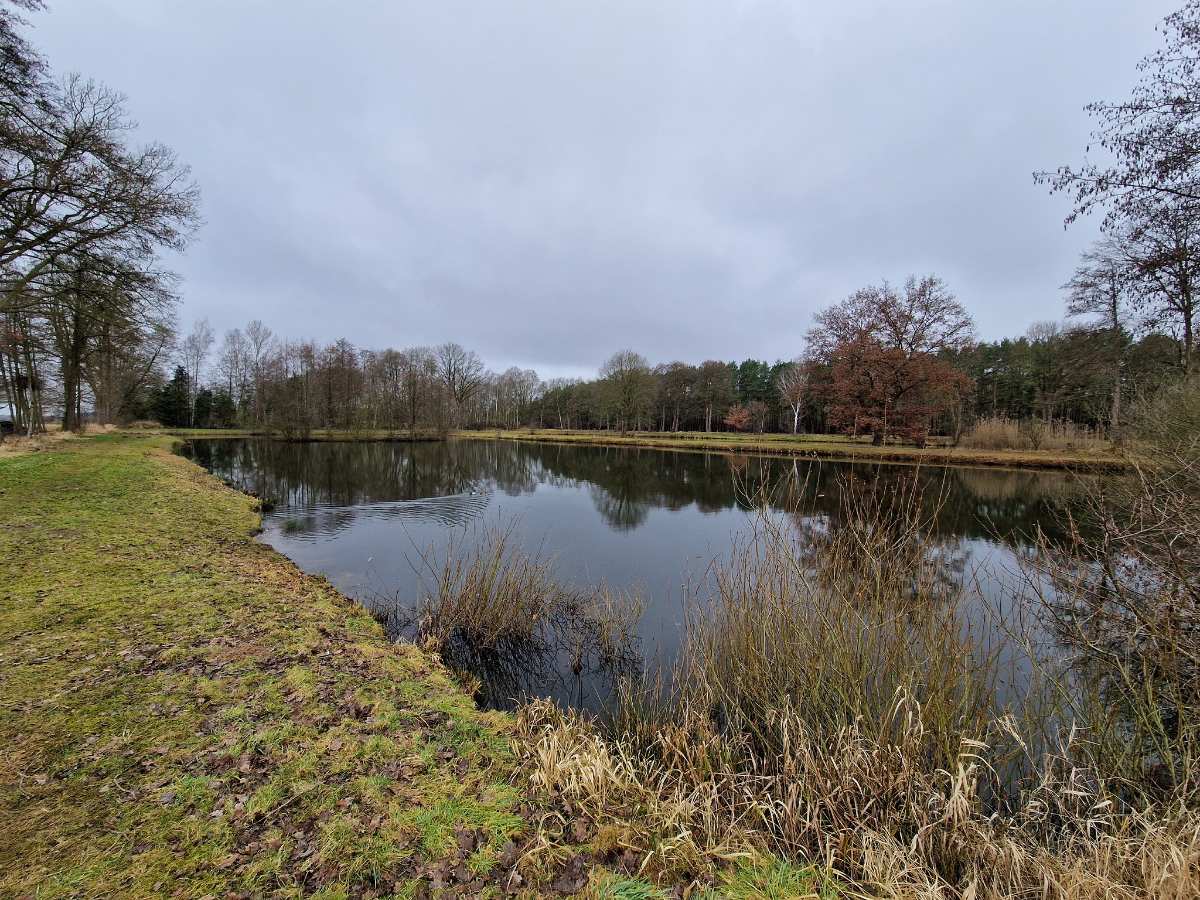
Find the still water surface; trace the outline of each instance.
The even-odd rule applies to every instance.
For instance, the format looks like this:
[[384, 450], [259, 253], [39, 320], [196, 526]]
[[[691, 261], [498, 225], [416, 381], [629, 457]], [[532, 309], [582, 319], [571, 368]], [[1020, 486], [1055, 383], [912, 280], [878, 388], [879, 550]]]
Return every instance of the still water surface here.
[[[984, 593], [1002, 594], [1036, 525], [1053, 537], [1059, 512], [1083, 490], [1080, 477], [1068, 473], [825, 462], [645, 449], [472, 440], [420, 443], [288, 443], [262, 439], [210, 439], [191, 442], [183, 452], [224, 480], [275, 504], [264, 517], [264, 540], [310, 572], [320, 574], [373, 611], [395, 637], [405, 636], [411, 605], [434, 586], [428, 561], [442, 560], [452, 539], [459, 547], [481, 539], [490, 527], [509, 526], [522, 549], [551, 558], [559, 580], [587, 589], [601, 582], [618, 591], [636, 591], [645, 602], [633, 664], [638, 668], [670, 660], [679, 648], [686, 592], [702, 589], [711, 564], [727, 557], [735, 537], [749, 527], [755, 496], [785, 483], [802, 485], [804, 520], [835, 528], [841, 510], [839, 494], [848, 476], [899, 483], [915, 477], [942, 502], [934, 522], [940, 554], [954, 570], [976, 581]], [[549, 653], [512, 661], [470, 654], [449, 661], [481, 678], [481, 703], [503, 708], [522, 696], [548, 696], [577, 707], [599, 709], [611, 693], [616, 672], [611, 664], [588, 666], [576, 673], [571, 654], [559, 648]]]

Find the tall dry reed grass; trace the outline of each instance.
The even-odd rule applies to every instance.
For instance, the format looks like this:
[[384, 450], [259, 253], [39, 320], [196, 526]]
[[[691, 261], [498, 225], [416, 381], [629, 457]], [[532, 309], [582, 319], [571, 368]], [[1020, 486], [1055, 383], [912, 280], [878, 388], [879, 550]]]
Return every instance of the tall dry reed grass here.
[[1046, 420], [1035, 419], [1021, 420], [998, 416], [978, 420], [960, 439], [960, 446], [971, 449], [990, 450], [1102, 450], [1108, 447], [1108, 441], [1102, 430], [1081, 425], [1065, 420]]
[[[1026, 593], [1007, 598], [1003, 621], [985, 633], [970, 612], [980, 599], [932, 537], [930, 505], [917, 496], [914, 488], [885, 494], [871, 484], [848, 486], [838, 515], [785, 522], [766, 513], [690, 609], [687, 639], [671, 678], [628, 687], [607, 729], [541, 701], [525, 707], [518, 719], [519, 745], [534, 784], [586, 814], [609, 844], [639, 854], [644, 871], [668, 883], [712, 880], [721, 865], [759, 853], [827, 866], [853, 894], [894, 897], [1128, 897], [1200, 897], [1196, 656], [1200, 633], [1194, 627], [1197, 528], [1185, 536], [1159, 519], [1159, 532], [1098, 504], [1099, 530], [1078, 528], [1073, 548], [1042, 546], [1025, 575]], [[1169, 499], [1176, 482], [1145, 481], [1138, 488], [1146, 512], [1162, 505], [1200, 527], [1194, 512]], [[1134, 568], [1117, 573], [1118, 559]]]
[[515, 538], [516, 521], [494, 527], [456, 533], [444, 554], [419, 553], [429, 587], [412, 609], [393, 603], [387, 613], [429, 649], [440, 652], [445, 662], [472, 683], [477, 696], [495, 705], [504, 705], [526, 694], [530, 676], [546, 675], [564, 663], [578, 676], [583, 671], [616, 673], [636, 670], [638, 657], [634, 651], [643, 605], [639, 594], [611, 590], [604, 584], [584, 590], [562, 584], [555, 575], [553, 560], [541, 553], [527, 553]]
[[422, 556], [423, 563], [432, 576], [433, 588], [421, 598], [414, 615], [422, 640], [445, 641], [456, 635], [463, 635], [479, 646], [494, 647], [504, 642], [528, 641], [548, 624], [555, 611], [565, 604], [574, 604], [575, 596], [560, 585], [554, 576], [552, 561], [542, 555], [525, 553], [514, 540], [515, 523], [487, 530], [481, 535], [457, 533], [441, 561]]

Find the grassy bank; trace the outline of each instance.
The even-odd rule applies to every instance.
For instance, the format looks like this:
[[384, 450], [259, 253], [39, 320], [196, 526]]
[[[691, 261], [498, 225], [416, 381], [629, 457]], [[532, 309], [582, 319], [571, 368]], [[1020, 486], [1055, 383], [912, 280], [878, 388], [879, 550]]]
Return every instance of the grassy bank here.
[[513, 783], [508, 718], [478, 711], [438, 665], [414, 647], [391, 646], [365, 611], [250, 538], [259, 521], [251, 502], [170, 453], [167, 437], [103, 436], [0, 460], [0, 686], [0, 896], [112, 896], [413, 895], [422, 884], [463, 883], [476, 892], [505, 884], [532, 812]]
[[785, 435], [684, 432], [680, 433], [638, 432], [622, 434], [616, 432], [545, 429], [480, 430], [457, 431], [458, 436], [465, 437], [613, 446], [629, 446], [662, 449], [680, 449], [730, 453], [744, 453], [869, 462], [893, 462], [949, 465], [1091, 470], [1124, 470], [1130, 465], [1125, 458], [1111, 451], [1019, 450], [988, 450], [943, 446], [920, 448], [895, 445], [874, 446], [869, 439], [857, 440], [835, 435]]

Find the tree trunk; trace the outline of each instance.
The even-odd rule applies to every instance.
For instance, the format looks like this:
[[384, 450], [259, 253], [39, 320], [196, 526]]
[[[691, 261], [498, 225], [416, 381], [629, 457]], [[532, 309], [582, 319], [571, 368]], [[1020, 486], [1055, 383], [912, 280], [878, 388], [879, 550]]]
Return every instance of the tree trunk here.
[[1183, 368], [1185, 374], [1190, 374], [1194, 355], [1194, 338], [1192, 317], [1189, 311], [1184, 317], [1184, 339]]

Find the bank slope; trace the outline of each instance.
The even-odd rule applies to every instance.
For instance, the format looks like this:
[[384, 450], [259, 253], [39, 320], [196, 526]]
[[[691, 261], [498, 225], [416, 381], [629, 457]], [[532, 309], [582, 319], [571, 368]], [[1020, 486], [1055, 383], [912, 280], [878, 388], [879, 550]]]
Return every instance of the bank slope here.
[[259, 521], [251, 502], [170, 453], [167, 437], [110, 436], [65, 443], [55, 451], [0, 458], [0, 816], [0, 896], [113, 896], [412, 895], [444, 880], [478, 891], [495, 890], [510, 874], [515, 846], [532, 814], [513, 785], [507, 717], [477, 711], [437, 664], [414, 648], [390, 645], [368, 614], [250, 537]]

